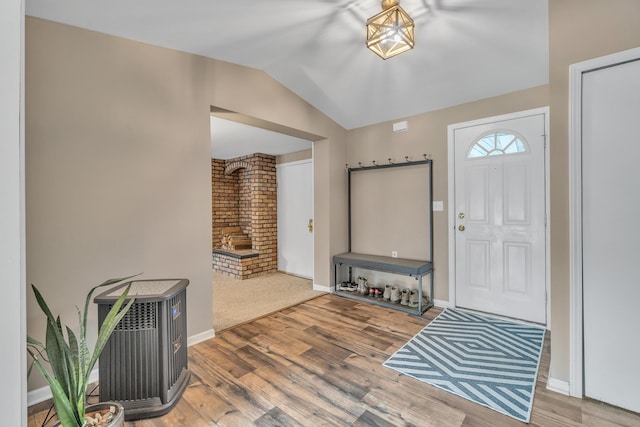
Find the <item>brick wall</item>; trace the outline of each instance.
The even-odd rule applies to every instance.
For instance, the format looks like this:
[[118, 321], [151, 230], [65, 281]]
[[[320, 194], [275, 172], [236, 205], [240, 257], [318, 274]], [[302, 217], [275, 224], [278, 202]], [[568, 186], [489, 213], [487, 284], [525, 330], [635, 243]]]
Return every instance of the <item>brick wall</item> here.
[[267, 272], [257, 271], [260, 264], [259, 256], [247, 258], [242, 258], [219, 253], [213, 253], [213, 267], [215, 271], [226, 275], [240, 279], [246, 279], [258, 276], [269, 273]]
[[[240, 262], [227, 260], [223, 269], [219, 255], [213, 258], [220, 260], [217, 268], [214, 261], [215, 270], [235, 277], [248, 278], [270, 273], [277, 270], [277, 198], [275, 157], [259, 153], [228, 160], [212, 160], [213, 212], [212, 235], [214, 248], [220, 247], [221, 227], [232, 226], [240, 226], [243, 232], [247, 233], [252, 240], [252, 250], [258, 253], [258, 257], [244, 259]], [[233, 273], [241, 270], [240, 274]]]
[[222, 235], [221, 230], [224, 227], [230, 227], [239, 226], [239, 183], [237, 175], [225, 175], [225, 168], [226, 164], [225, 160], [212, 159], [211, 163], [212, 171], [212, 248], [220, 247]]

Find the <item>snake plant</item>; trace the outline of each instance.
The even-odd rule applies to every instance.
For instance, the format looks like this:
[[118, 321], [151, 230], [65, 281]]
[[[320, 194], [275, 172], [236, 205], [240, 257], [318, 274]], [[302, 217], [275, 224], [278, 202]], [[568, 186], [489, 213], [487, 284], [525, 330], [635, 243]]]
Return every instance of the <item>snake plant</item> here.
[[[54, 405], [60, 422], [65, 427], [82, 427], [85, 423], [86, 394], [89, 383], [89, 376], [104, 347], [116, 326], [134, 302], [134, 298], [127, 299], [131, 284], [129, 284], [110, 310], [99, 330], [93, 353], [90, 353], [86, 340], [86, 329], [89, 304], [94, 291], [98, 288], [125, 281], [133, 276], [124, 278], [110, 279], [92, 288], [86, 297], [83, 314], [76, 306], [79, 322], [79, 335], [75, 334], [69, 326], [63, 325], [59, 316], [54, 317], [39, 290], [32, 284], [32, 288], [38, 304], [45, 315], [47, 324], [44, 344], [31, 337], [27, 337], [27, 350], [32, 359], [28, 372], [35, 366], [48, 382], [52, 392]], [[44, 362], [48, 362], [51, 370], [47, 369]]]

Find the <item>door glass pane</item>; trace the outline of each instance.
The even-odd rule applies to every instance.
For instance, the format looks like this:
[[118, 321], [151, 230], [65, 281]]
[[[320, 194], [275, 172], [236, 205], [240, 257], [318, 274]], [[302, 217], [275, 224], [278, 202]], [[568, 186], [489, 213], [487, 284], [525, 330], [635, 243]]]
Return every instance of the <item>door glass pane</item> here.
[[501, 155], [523, 153], [529, 151], [526, 143], [522, 137], [510, 132], [502, 131], [493, 131], [490, 133], [481, 135], [471, 147], [466, 158], [482, 158], [488, 156], [497, 156]]

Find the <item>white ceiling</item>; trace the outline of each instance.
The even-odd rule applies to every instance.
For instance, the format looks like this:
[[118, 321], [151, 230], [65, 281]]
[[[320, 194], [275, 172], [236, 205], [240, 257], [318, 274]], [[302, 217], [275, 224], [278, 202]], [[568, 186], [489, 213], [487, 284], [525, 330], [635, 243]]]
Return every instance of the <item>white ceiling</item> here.
[[430, 111], [548, 83], [548, 0], [401, 0], [401, 5], [415, 20], [416, 46], [413, 50], [384, 61], [365, 48], [365, 20], [381, 10], [379, 0], [233, 0], [229, 1], [197, 0], [26, 0], [26, 11], [29, 15], [139, 41], [223, 60], [263, 70], [345, 128], [350, 129]]
[[311, 142], [279, 133], [211, 116], [211, 157], [217, 159], [230, 159], [253, 153], [261, 153], [273, 155], [280, 155], [310, 149], [312, 144]]

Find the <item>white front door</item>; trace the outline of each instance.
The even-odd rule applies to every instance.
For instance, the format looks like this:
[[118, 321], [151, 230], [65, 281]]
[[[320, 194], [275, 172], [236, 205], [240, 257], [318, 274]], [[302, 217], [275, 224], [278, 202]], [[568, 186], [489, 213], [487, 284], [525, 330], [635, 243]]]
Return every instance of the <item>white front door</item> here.
[[545, 181], [545, 113], [454, 129], [455, 277], [455, 306], [546, 324], [546, 278]]
[[582, 265], [584, 348], [584, 395], [640, 413], [640, 341], [638, 337], [640, 289], [640, 281], [637, 266], [639, 253], [640, 229], [636, 223], [640, 215], [639, 170], [640, 148], [640, 50], [636, 60], [599, 68], [583, 74], [581, 119], [582, 139]]
[[299, 276], [309, 278], [313, 278], [313, 232], [309, 230], [308, 226], [313, 217], [313, 179], [312, 160], [294, 162], [277, 165], [276, 175], [277, 187], [277, 215], [278, 237], [278, 270]]

